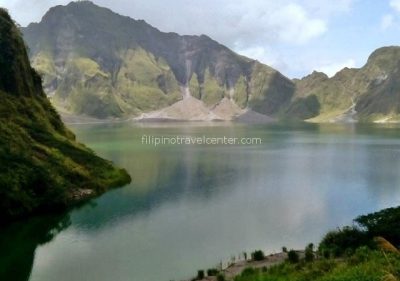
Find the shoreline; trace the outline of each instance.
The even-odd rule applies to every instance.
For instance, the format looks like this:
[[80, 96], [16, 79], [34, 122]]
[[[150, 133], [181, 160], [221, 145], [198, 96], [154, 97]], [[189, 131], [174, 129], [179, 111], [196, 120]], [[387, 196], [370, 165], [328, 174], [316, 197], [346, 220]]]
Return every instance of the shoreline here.
[[[107, 124], [122, 123], [131, 122], [135, 124], [152, 124], [163, 123], [167, 124], [172, 123], [189, 123], [194, 124], [205, 123], [222, 124], [226, 123], [255, 125], [270, 124], [274, 124], [282, 122], [286, 122], [289, 120], [274, 120], [266, 122], [248, 122], [237, 120], [222, 120], [218, 119], [212, 120], [186, 120], [182, 119], [160, 118], [151, 118], [137, 119], [134, 117], [130, 117], [118, 119], [106, 118], [108, 119], [99, 119], [91, 117], [75, 115], [67, 116], [63, 114], [59, 113], [64, 123], [68, 125], [77, 125], [100, 124]], [[321, 121], [317, 122], [308, 120], [294, 120], [291, 122], [310, 124], [328, 124], [337, 125], [341, 124], [346, 125], [391, 125], [400, 124], [400, 121], [385, 121], [357, 122], [343, 122]]]
[[[268, 268], [279, 265], [285, 262], [288, 258], [288, 252], [280, 252], [276, 253], [270, 254], [265, 256], [264, 260], [257, 261], [250, 259], [241, 259], [228, 262], [226, 267], [221, 268], [221, 264], [214, 268], [218, 268], [220, 274], [224, 275], [226, 281], [230, 281], [241, 274], [246, 268], [261, 269]], [[197, 279], [194, 277], [183, 281], [190, 281], [194, 280], [199, 281], [217, 281], [217, 276], [206, 276], [202, 279]], [[299, 256], [300, 258], [304, 258], [305, 252], [304, 250], [294, 250]]]

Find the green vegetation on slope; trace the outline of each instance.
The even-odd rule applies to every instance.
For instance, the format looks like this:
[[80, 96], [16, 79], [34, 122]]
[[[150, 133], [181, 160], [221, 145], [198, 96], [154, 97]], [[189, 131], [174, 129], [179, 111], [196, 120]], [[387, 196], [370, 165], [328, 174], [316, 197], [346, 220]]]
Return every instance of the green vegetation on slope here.
[[330, 232], [322, 239], [317, 254], [317, 259], [311, 257], [307, 252], [310, 248], [306, 249], [306, 258], [299, 260], [292, 259], [280, 264], [262, 270], [254, 269], [248, 269], [243, 271], [240, 276], [235, 277], [235, 281], [306, 281], [310, 280], [323, 281], [395, 281], [400, 280], [400, 252], [395, 246], [400, 246], [400, 207], [386, 209], [376, 213], [358, 217], [355, 221], [357, 225]]
[[206, 105], [213, 105], [220, 101], [225, 95], [226, 90], [225, 90], [223, 86], [221, 86], [215, 78], [213, 78], [209, 70], [206, 70], [205, 73], [205, 80], [204, 80], [202, 96], [201, 98]]
[[272, 116], [277, 115], [283, 115], [286, 109], [289, 105], [294, 94], [295, 88], [291, 81], [275, 70], [260, 63], [256, 62], [253, 66], [252, 74], [250, 78], [249, 89], [249, 107], [260, 113]]
[[162, 58], [157, 58], [140, 47], [136, 49], [129, 49], [121, 53], [121, 59], [123, 62], [118, 73], [115, 87], [116, 87], [117, 96], [124, 102], [125, 108], [125, 112], [135, 112], [136, 109], [140, 112], [154, 110], [165, 107], [179, 100], [181, 96], [179, 86], [170, 68]]
[[385, 253], [381, 251], [373, 250], [366, 248], [360, 248], [351, 256], [340, 259], [322, 259], [311, 262], [307, 262], [303, 260], [295, 264], [287, 262], [280, 265], [269, 268], [264, 272], [261, 270], [249, 270], [245, 271], [239, 276], [235, 278], [235, 281], [327, 281], [395, 281], [400, 280], [400, 258], [398, 253]]
[[0, 223], [30, 214], [34, 212], [57, 208], [64, 208], [72, 204], [96, 195], [111, 187], [120, 186], [129, 182], [130, 178], [125, 170], [117, 169], [109, 161], [103, 160], [83, 145], [76, 142], [73, 134], [66, 128], [49, 102], [42, 89], [40, 76], [31, 68], [23, 41], [19, 31], [5, 10], [0, 9], [0, 77], [0, 168]]

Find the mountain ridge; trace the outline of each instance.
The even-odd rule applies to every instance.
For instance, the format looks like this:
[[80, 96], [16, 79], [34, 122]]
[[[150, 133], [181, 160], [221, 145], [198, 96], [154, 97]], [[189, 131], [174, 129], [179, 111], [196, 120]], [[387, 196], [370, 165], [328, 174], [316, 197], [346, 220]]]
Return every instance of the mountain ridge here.
[[[204, 102], [206, 106], [213, 106], [225, 97], [230, 98], [241, 107], [254, 106], [259, 113], [276, 115], [281, 112], [289, 101], [290, 95], [286, 95], [271, 108], [268, 104], [269, 94], [274, 95], [277, 87], [284, 88], [289, 94], [294, 83], [275, 70], [258, 62], [239, 55], [207, 36], [181, 35], [162, 32], [143, 21], [119, 15], [106, 8], [102, 8], [88, 1], [83, 2], [72, 2], [66, 6], [58, 6], [49, 10], [40, 23], [34, 23], [23, 29], [25, 39], [30, 47], [32, 63], [44, 77], [44, 86], [57, 105], [79, 114], [86, 114], [98, 117], [120, 117], [130, 115], [138, 115], [170, 106], [188, 94]], [[96, 104], [95, 108], [90, 108], [84, 104]]]
[[[182, 35], [172, 32], [163, 32], [143, 21], [120, 15], [109, 9], [100, 7], [89, 1], [82, 1], [54, 7], [46, 13], [41, 22], [32, 24], [23, 29], [25, 39], [31, 50], [30, 55], [33, 65], [44, 78], [44, 86], [56, 107], [73, 114], [102, 118], [127, 118], [154, 114], [168, 108], [190, 96], [200, 100], [206, 108], [210, 109], [226, 98], [243, 110], [250, 110], [276, 120], [285, 119], [306, 120], [312, 122], [345, 122], [349, 121], [374, 122], [385, 120], [398, 121], [400, 110], [393, 87], [397, 87], [395, 72], [399, 71], [395, 62], [400, 60], [400, 56], [395, 47], [381, 48], [372, 53], [365, 66], [359, 69], [343, 69], [330, 78], [323, 74], [315, 72], [301, 79], [289, 79], [278, 71], [257, 61], [240, 55], [205, 35]], [[237, 112], [224, 115], [226, 120], [234, 120]], [[389, 80], [376, 87], [378, 82], [386, 75]], [[189, 116], [191, 112], [184, 112], [181, 117]], [[175, 116], [176, 112], [167, 117]]]
[[396, 122], [400, 121], [400, 101], [398, 97], [398, 92], [400, 80], [398, 74], [400, 70], [400, 46], [387, 46], [376, 49], [368, 58], [366, 63], [361, 68], [349, 68], [345, 67], [330, 78], [323, 74], [315, 72], [301, 79], [294, 80], [297, 89], [296, 96], [306, 97], [315, 96], [321, 105], [321, 111], [319, 115], [311, 118], [311, 121], [319, 122], [322, 121], [335, 122], [336, 120], [347, 119], [348, 112], [353, 110], [353, 116], [350, 121], [371, 122], [379, 122], [382, 120]]

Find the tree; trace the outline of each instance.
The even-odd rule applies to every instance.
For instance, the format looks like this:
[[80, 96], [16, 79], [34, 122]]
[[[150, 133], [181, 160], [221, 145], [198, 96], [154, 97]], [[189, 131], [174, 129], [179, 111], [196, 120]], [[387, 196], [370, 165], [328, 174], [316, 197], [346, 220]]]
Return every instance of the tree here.
[[201, 280], [204, 279], [205, 275], [204, 270], [199, 270], [198, 269], [197, 280]]
[[299, 257], [298, 253], [294, 250], [290, 250], [288, 253], [288, 260], [289, 262], [295, 264], [293, 263], [298, 263], [299, 261]]
[[360, 216], [354, 220], [355, 222], [365, 229], [371, 238], [381, 236], [393, 244], [397, 247], [400, 246], [400, 206], [395, 208], [390, 208], [374, 213], [366, 215]]
[[217, 276], [217, 275], [219, 271], [217, 269], [213, 268], [209, 269], [207, 271], [207, 276]]
[[367, 233], [357, 228], [348, 226], [338, 230], [329, 232], [326, 234], [320, 243], [319, 248], [319, 252], [325, 256], [339, 257], [344, 255], [346, 252], [353, 251], [362, 246], [372, 245], [372, 241]]
[[314, 259], [314, 245], [315, 244], [311, 243], [305, 248], [305, 261], [308, 262], [312, 262]]
[[261, 261], [265, 259], [265, 256], [263, 251], [259, 250], [258, 250], [256, 251], [255, 251], [251, 254], [252, 258], [252, 260], [257, 261]]

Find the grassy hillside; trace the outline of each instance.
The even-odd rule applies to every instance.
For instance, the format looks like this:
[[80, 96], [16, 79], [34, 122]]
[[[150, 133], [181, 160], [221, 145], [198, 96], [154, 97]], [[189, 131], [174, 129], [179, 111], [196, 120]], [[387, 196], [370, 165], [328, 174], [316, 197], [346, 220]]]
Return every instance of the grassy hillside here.
[[244, 272], [239, 276], [235, 278], [235, 281], [327, 281], [395, 281], [400, 280], [400, 258], [398, 253], [385, 253], [381, 251], [371, 250], [364, 248], [359, 248], [354, 255], [340, 259], [324, 259], [311, 262], [302, 261], [294, 264], [289, 262], [267, 269], [265, 273], [261, 270], [248, 270]]
[[65, 207], [103, 192], [109, 188], [119, 186], [129, 182], [130, 178], [125, 170], [115, 168], [109, 161], [103, 160], [83, 145], [75, 141], [74, 135], [66, 128], [49, 102], [43, 91], [41, 77], [31, 68], [21, 34], [6, 11], [0, 9], [0, 77], [0, 167], [0, 223], [30, 214], [39, 211]]
[[[317, 250], [310, 244], [306, 247], [303, 255], [299, 255], [297, 251], [290, 250], [286, 256], [286, 261], [267, 267], [249, 267], [245, 269], [238, 275], [234, 277], [234, 281], [307, 281], [311, 280], [320, 281], [396, 281], [400, 280], [400, 253], [399, 249], [400, 243], [400, 207], [383, 210], [356, 218], [353, 225], [338, 229], [327, 233], [320, 243]], [[268, 261], [269, 257], [265, 257], [261, 251], [257, 251], [252, 254], [253, 264], [256, 257], [259, 262]], [[216, 280], [226, 280], [223, 271]]]

